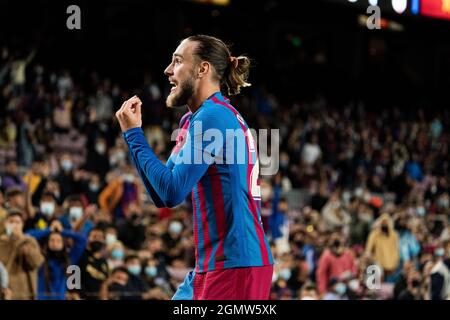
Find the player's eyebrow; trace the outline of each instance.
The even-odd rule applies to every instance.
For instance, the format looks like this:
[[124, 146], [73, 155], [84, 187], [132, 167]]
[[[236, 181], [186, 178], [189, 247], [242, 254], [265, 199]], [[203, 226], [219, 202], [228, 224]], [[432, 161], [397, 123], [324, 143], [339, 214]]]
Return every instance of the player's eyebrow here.
[[181, 54], [175, 53], [174, 52], [173, 57], [178, 57], [183, 58], [183, 56]]

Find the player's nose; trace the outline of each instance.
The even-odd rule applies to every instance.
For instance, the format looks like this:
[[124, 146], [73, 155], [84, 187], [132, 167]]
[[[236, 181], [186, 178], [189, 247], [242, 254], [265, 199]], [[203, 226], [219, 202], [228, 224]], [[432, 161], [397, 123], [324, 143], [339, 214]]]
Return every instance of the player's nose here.
[[172, 64], [169, 64], [164, 71], [164, 73], [166, 76], [170, 76], [173, 75], [173, 71]]

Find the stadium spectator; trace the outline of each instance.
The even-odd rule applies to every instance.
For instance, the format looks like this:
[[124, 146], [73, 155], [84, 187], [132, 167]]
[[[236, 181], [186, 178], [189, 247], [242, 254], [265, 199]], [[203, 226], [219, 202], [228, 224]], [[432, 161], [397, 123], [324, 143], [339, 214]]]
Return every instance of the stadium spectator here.
[[395, 231], [391, 217], [387, 214], [382, 214], [378, 220], [374, 222], [374, 227], [368, 238], [366, 248], [366, 253], [372, 256], [377, 263], [382, 267], [386, 276], [391, 275], [396, 272], [400, 261], [399, 242], [398, 233]]
[[104, 256], [105, 242], [105, 233], [103, 229], [104, 228], [96, 227], [89, 231], [86, 249], [80, 259], [79, 265], [81, 270], [81, 289], [79, 294], [82, 299], [94, 300], [99, 298], [100, 288], [101, 284], [109, 277], [109, 270], [107, 261]]
[[21, 188], [24, 192], [26, 189], [26, 185], [23, 180], [21, 176], [18, 174], [18, 170], [16, 161], [11, 160], [6, 163], [5, 169], [6, 169], [4, 174], [2, 178], [2, 188], [5, 190], [9, 188], [16, 187]]
[[7, 271], [5, 267], [1, 261], [0, 263], [0, 300], [9, 300], [11, 297], [11, 291], [9, 288], [9, 276]]
[[23, 233], [23, 213], [15, 209], [11, 209], [7, 217], [4, 222], [6, 233], [0, 236], [0, 261], [6, 268], [9, 275], [9, 287], [11, 291], [11, 299], [16, 300], [22, 300], [35, 299], [37, 291], [37, 273], [39, 268], [44, 262], [44, 258], [40, 251], [39, 245], [34, 238]]
[[109, 182], [100, 194], [98, 199], [101, 209], [111, 215], [116, 220], [120, 220], [126, 217], [130, 217], [126, 211], [127, 207], [133, 202], [141, 203], [138, 197], [139, 188], [136, 177], [131, 166], [128, 166], [125, 170], [123, 177], [118, 177]]
[[[39, 269], [38, 278], [38, 300], [65, 300], [67, 287], [67, 275], [69, 265], [77, 265], [78, 262], [85, 249], [86, 239], [80, 234], [63, 229], [61, 222], [57, 220], [53, 220], [50, 224], [49, 228], [42, 230], [31, 230], [27, 233], [40, 242], [44, 241], [42, 250], [45, 260], [43, 266]], [[73, 243], [69, 249], [66, 244], [66, 239], [72, 239]]]
[[316, 279], [317, 281], [319, 293], [324, 294], [329, 287], [330, 289], [329, 282], [333, 279], [338, 279], [348, 274], [356, 274], [357, 270], [356, 260], [351, 250], [346, 247], [342, 239], [340, 234], [336, 233], [330, 237], [328, 248], [322, 253], [318, 263]]
[[445, 246], [435, 249], [434, 254], [435, 258], [431, 267], [430, 274], [430, 290], [431, 300], [446, 300], [450, 299], [450, 260], [445, 258], [446, 255], [445, 250]]

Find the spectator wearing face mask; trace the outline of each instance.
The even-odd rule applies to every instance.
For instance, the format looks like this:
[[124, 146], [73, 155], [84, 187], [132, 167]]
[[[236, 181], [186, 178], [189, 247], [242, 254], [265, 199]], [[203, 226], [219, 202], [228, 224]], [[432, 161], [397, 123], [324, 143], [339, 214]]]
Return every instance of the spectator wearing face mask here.
[[52, 192], [47, 192], [42, 195], [39, 205], [39, 208], [37, 212], [34, 217], [26, 219], [24, 230], [26, 231], [34, 229], [40, 229], [40, 230], [48, 228], [51, 220], [55, 217], [55, 213], [57, 209], [57, 205], [56, 200]]
[[106, 174], [110, 169], [108, 154], [108, 149], [107, 142], [104, 138], [100, 137], [96, 139], [94, 144], [88, 145], [88, 150], [86, 164], [84, 168], [88, 171], [97, 172], [103, 180]]
[[137, 205], [133, 203], [128, 206], [127, 211], [129, 213], [126, 218], [117, 223], [118, 236], [119, 240], [123, 242], [125, 246], [133, 250], [139, 250], [144, 242], [146, 237], [145, 230], [146, 229], [142, 222], [142, 209], [137, 206]]
[[399, 245], [400, 263], [402, 266], [405, 262], [414, 260], [419, 254], [421, 249], [420, 245], [415, 236], [409, 229], [407, 224], [406, 219], [402, 218], [396, 223], [396, 229], [399, 234]]
[[360, 282], [358, 278], [354, 276], [351, 276], [346, 283], [347, 290], [346, 291], [346, 296], [347, 296], [349, 300], [358, 300], [362, 297], [363, 291], [363, 289]]
[[116, 267], [101, 285], [99, 293], [99, 298], [102, 300], [129, 300], [129, 289], [128, 285], [129, 281], [129, 274], [127, 268], [122, 266], [122, 267]]
[[163, 241], [167, 249], [167, 255], [169, 259], [169, 263], [176, 259], [182, 258], [184, 252], [182, 244], [181, 237], [183, 229], [183, 225], [180, 221], [176, 220], [171, 220], [168, 226], [167, 232], [162, 235]]
[[324, 295], [322, 299], [323, 300], [348, 300], [347, 295], [346, 297], [347, 288], [344, 282], [340, 281], [337, 279], [333, 278], [332, 280], [331, 278], [328, 284], [328, 289]]
[[[38, 278], [38, 300], [65, 300], [67, 288], [67, 276], [66, 276], [68, 265], [77, 265], [80, 258], [84, 251], [86, 243], [86, 238], [80, 234], [67, 230], [63, 230], [61, 222], [57, 220], [53, 220], [49, 228], [42, 230], [32, 230], [27, 232], [39, 241], [46, 239], [42, 250], [45, 257], [45, 261], [39, 271]], [[73, 239], [73, 245], [69, 248], [66, 246], [65, 239]]]
[[98, 204], [98, 198], [103, 188], [103, 184], [98, 174], [93, 174], [89, 177], [91, 178], [85, 182], [84, 190], [84, 194], [86, 197], [89, 204]]
[[5, 223], [6, 234], [0, 236], [0, 262], [4, 264], [8, 272], [10, 280], [9, 288], [11, 289], [11, 298], [15, 300], [30, 299], [35, 299], [37, 288], [37, 271], [44, 261], [44, 257], [41, 253], [39, 245], [36, 240], [32, 237], [23, 233], [23, 220], [21, 212], [13, 209], [8, 214]]
[[125, 249], [121, 241], [115, 241], [115, 242], [109, 245], [108, 248], [109, 255], [108, 256], [107, 262], [110, 270], [116, 269], [115, 268], [123, 265], [124, 261], [125, 253]]
[[146, 295], [146, 298], [152, 300], [168, 300], [173, 294], [169, 283], [167, 280], [168, 276], [167, 272], [164, 267], [161, 267], [156, 259], [151, 258], [144, 261], [144, 272], [143, 277], [149, 289]]
[[75, 170], [75, 166], [73, 158], [70, 154], [65, 153], [61, 156], [60, 161], [60, 170], [59, 174], [55, 177], [55, 181], [59, 184], [60, 188], [60, 195], [61, 199], [66, 199], [69, 195], [82, 193], [83, 189], [83, 182], [82, 178], [83, 174], [80, 174], [81, 170]]
[[433, 266], [431, 267], [430, 278], [430, 296], [431, 300], [450, 300], [450, 260], [445, 258], [446, 253], [445, 252], [445, 247], [438, 247], [434, 252], [434, 257], [435, 255]]
[[422, 287], [420, 275], [418, 272], [411, 272], [408, 278], [407, 283], [407, 288], [402, 291], [399, 295], [398, 299], [401, 300], [422, 300], [423, 296], [421, 290], [421, 285]]
[[64, 215], [59, 219], [63, 225], [64, 229], [69, 229], [78, 232], [82, 233], [83, 235], [87, 236], [90, 230], [94, 227], [94, 223], [91, 219], [92, 215], [96, 212], [97, 209], [95, 205], [90, 205], [84, 208], [82, 198], [77, 195], [70, 195], [66, 200], [64, 206], [66, 207], [66, 211]]
[[400, 261], [399, 252], [399, 239], [398, 234], [393, 227], [393, 222], [391, 218], [388, 214], [382, 214], [378, 220], [374, 224], [374, 228], [369, 235], [366, 245], [366, 253], [373, 257], [376, 263], [379, 264], [383, 269], [386, 276], [391, 275], [397, 270]]
[[130, 255], [125, 258], [124, 262], [129, 274], [128, 287], [129, 292], [128, 299], [137, 300], [145, 299], [145, 293], [147, 293], [149, 289], [147, 284], [142, 276], [142, 267], [140, 259], [137, 255]]
[[104, 255], [105, 243], [105, 233], [103, 229], [98, 227], [95, 227], [89, 231], [87, 246], [80, 260], [79, 264], [81, 271], [81, 284], [80, 297], [84, 299], [93, 300], [98, 299], [101, 284], [108, 278], [109, 270], [107, 261]]
[[118, 237], [118, 232], [116, 228], [113, 224], [110, 224], [106, 227], [105, 232], [105, 238], [107, 249], [110, 250], [113, 245], [117, 242], [119, 242]]
[[299, 294], [299, 299], [302, 300], [319, 300], [319, 296], [318, 295], [316, 286], [312, 283], [305, 283], [302, 287]]
[[356, 260], [352, 252], [346, 248], [339, 234], [333, 234], [330, 238], [330, 242], [329, 246], [322, 254], [319, 259], [316, 274], [316, 279], [319, 291], [322, 295], [327, 289], [327, 285], [331, 279], [341, 277], [345, 274], [356, 274], [357, 268]]

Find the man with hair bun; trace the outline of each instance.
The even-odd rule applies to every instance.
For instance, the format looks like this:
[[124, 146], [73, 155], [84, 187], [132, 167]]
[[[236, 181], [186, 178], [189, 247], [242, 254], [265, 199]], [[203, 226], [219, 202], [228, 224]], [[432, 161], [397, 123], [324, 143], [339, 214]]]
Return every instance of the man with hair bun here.
[[[246, 122], [225, 96], [239, 94], [242, 88], [250, 85], [247, 81], [250, 64], [249, 58], [245, 56], [234, 57], [225, 43], [214, 37], [203, 35], [195, 35], [182, 40], [172, 56], [172, 61], [164, 72], [172, 86], [166, 101], [168, 108], [187, 106], [190, 111], [181, 118], [177, 143], [165, 165], [158, 158], [147, 142], [141, 128], [141, 100], [135, 96], [126, 101], [116, 113], [124, 138], [128, 145], [134, 163], [148, 192], [157, 207], [173, 207], [181, 203], [191, 192], [196, 263], [195, 270], [189, 272], [172, 299], [231, 299], [242, 300], [253, 299], [264, 300], [269, 298], [273, 268], [273, 258], [261, 223], [261, 195], [259, 183], [259, 164], [256, 146]], [[229, 131], [236, 132], [230, 140]]]

